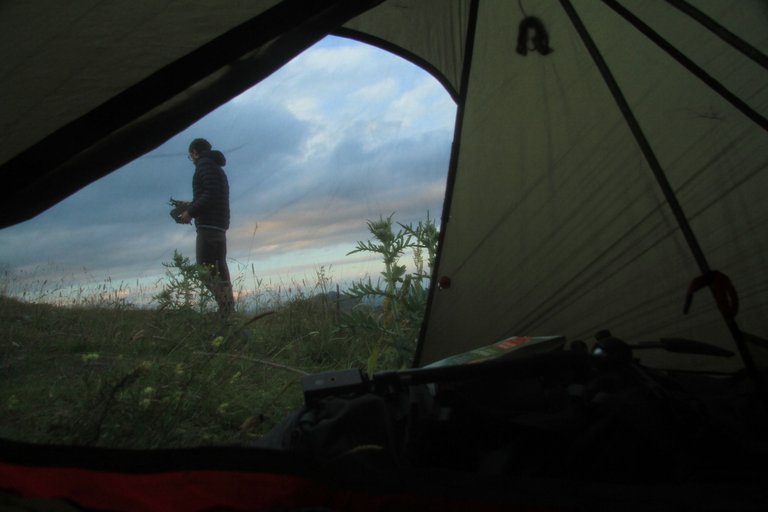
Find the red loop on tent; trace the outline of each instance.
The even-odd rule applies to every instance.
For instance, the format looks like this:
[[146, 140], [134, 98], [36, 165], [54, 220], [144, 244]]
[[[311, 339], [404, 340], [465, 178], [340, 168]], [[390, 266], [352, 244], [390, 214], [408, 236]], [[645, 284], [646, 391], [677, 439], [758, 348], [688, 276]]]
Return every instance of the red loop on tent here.
[[441, 276], [438, 280], [438, 287], [441, 289], [449, 289], [451, 286], [451, 281], [450, 277], [446, 276]]
[[693, 280], [689, 286], [686, 296], [686, 300], [684, 309], [684, 313], [687, 314], [690, 308], [692, 302], [693, 294], [697, 291], [705, 287], [709, 287], [712, 289], [718, 308], [727, 319], [732, 319], [737, 315], [739, 305], [738, 296], [736, 290], [728, 276], [718, 271], [710, 271]]

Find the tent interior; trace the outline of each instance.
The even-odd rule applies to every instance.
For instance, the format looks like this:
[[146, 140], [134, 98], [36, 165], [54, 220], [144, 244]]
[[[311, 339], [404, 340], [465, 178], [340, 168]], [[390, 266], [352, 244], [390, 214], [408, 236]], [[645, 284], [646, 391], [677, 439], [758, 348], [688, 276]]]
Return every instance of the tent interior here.
[[[177, 452], [177, 462], [163, 462], [167, 454], [135, 454], [7, 442], [0, 458], [0, 488], [11, 492], [6, 498], [67, 499], [86, 508], [110, 509], [110, 499], [126, 499], [130, 509], [154, 510], [178, 505], [154, 498], [154, 509], [106, 476], [161, 474], [169, 479], [156, 486], [174, 486], [183, 470], [192, 484], [218, 470], [291, 475], [276, 500], [291, 496], [296, 510], [329, 497], [308, 484], [321, 474], [347, 483], [345, 500], [335, 495], [335, 507], [352, 510], [374, 493], [382, 507], [415, 506], [440, 496], [445, 511], [471, 501], [480, 510], [513, 503], [557, 509], [576, 502], [601, 503], [601, 476], [622, 471], [611, 457], [619, 445], [635, 466], [613, 489], [616, 503], [670, 503], [702, 509], [747, 508], [765, 498], [766, 366], [768, 362], [768, 72], [768, 4], [762, 0], [516, 0], [391, 0], [158, 2], [13, 0], [0, 6], [2, 49], [0, 174], [3, 180], [0, 223], [4, 228], [30, 219], [89, 184], [155, 148], [214, 109], [259, 82], [329, 33], [354, 38], [399, 54], [434, 75], [457, 102], [457, 116], [435, 269], [413, 369], [377, 377], [343, 373], [332, 379], [352, 379], [346, 388], [318, 380], [322, 397], [370, 385], [380, 395], [395, 394], [383, 403], [364, 394], [343, 407], [351, 413], [328, 430], [293, 417], [271, 440], [271, 448], [302, 447], [290, 460], [263, 454], [258, 464], [236, 449]], [[573, 396], [576, 381], [581, 390], [600, 385], [620, 403], [601, 429], [587, 430], [606, 444], [566, 448], [560, 435], [580, 417], [552, 397]], [[566, 341], [552, 353], [531, 353], [455, 370], [433, 364], [517, 336], [560, 336]], [[409, 477], [389, 480], [393, 466], [362, 450], [365, 459], [343, 465], [329, 453], [386, 444], [377, 426], [395, 418], [408, 424], [408, 439], [394, 442], [413, 464], [396, 470]], [[710, 411], [729, 419], [716, 430], [689, 430], [703, 416], [679, 390], [708, 390]], [[512, 461], [549, 458], [562, 493], [553, 497], [551, 479], [510, 486], [508, 475], [530, 477], [530, 467]], [[702, 465], [701, 449], [719, 469], [695, 479], [663, 471], [662, 452], [686, 459], [685, 468]], [[480, 439], [499, 439], [510, 420], [519, 427], [512, 444], [487, 446]], [[649, 397], [663, 398], [670, 411], [663, 421], [647, 408]], [[207, 504], [245, 510], [256, 491], [241, 492], [242, 499]], [[85, 477], [114, 488], [89, 495], [78, 483]], [[231, 490], [226, 480], [213, 475], [208, 493], [222, 495]], [[665, 486], [631, 487], [651, 474], [665, 474]], [[429, 393], [437, 381], [447, 386], [443, 404]], [[450, 408], [467, 412], [453, 423], [440, 416]], [[449, 472], [470, 466], [484, 481]], [[526, 443], [552, 448], [544, 455], [523, 450]], [[300, 441], [282, 434], [306, 426]], [[714, 432], [729, 431], [728, 441], [718, 446]], [[664, 377], [641, 372], [638, 368], [664, 369]], [[324, 413], [339, 418], [338, 402]], [[316, 395], [308, 392], [308, 405], [319, 407]], [[632, 368], [611, 366], [626, 357]], [[674, 379], [675, 392], [658, 387]], [[590, 484], [567, 484], [578, 475]], [[269, 488], [263, 479], [248, 488]], [[414, 403], [430, 413], [413, 413]], [[335, 463], [317, 467], [315, 458]], [[447, 472], [423, 474], [436, 466]]]

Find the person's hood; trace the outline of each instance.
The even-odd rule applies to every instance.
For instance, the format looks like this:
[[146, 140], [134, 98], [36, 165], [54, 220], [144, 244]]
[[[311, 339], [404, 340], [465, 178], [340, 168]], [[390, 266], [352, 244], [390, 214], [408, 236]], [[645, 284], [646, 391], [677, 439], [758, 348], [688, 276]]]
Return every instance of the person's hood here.
[[200, 154], [200, 160], [205, 159], [210, 159], [214, 161], [217, 165], [222, 166], [226, 166], [226, 159], [222, 152], [218, 150], [212, 150], [210, 151], [205, 151]]

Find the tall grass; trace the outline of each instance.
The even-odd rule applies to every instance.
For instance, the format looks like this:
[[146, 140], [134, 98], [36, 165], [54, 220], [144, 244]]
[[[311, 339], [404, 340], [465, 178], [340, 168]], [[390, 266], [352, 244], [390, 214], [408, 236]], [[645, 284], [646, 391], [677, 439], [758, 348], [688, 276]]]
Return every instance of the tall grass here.
[[[335, 294], [332, 274], [321, 266], [314, 282], [291, 283], [287, 288], [266, 286], [253, 272], [236, 278], [237, 314], [221, 321], [188, 262], [180, 254], [167, 265], [168, 274], [152, 308], [136, 308], [126, 301], [126, 286], [101, 283], [94, 294], [62, 293], [62, 289], [47, 290], [44, 283], [33, 294], [11, 297], [13, 286], [6, 273], [0, 292], [0, 437], [33, 442], [136, 448], [181, 447], [208, 444], [252, 444], [303, 401], [300, 380], [304, 375], [332, 369], [356, 368], [381, 369], [406, 365], [415, 344], [414, 333], [424, 306], [413, 298], [425, 294], [423, 275], [398, 271], [396, 276], [383, 274], [383, 282], [358, 282], [340, 297]], [[424, 246], [412, 228], [405, 226], [392, 236], [408, 242], [395, 258], [397, 263], [407, 248], [421, 250]], [[388, 304], [365, 301], [372, 295], [380, 295]], [[403, 339], [409, 340], [406, 349], [398, 348]], [[373, 244], [382, 242], [372, 230]], [[362, 241], [353, 252], [366, 249]]]

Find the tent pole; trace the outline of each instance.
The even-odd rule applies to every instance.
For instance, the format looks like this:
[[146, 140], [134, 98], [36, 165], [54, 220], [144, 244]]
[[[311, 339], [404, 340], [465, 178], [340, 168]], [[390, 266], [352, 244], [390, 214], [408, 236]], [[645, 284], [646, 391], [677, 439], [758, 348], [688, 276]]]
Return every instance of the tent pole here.
[[685, 0], [665, 0], [670, 4], [682, 12], [694, 19], [721, 39], [762, 67], [768, 70], [768, 57], [758, 49], [742, 39], [735, 34], [724, 27]]
[[462, 74], [460, 89], [458, 93], [457, 109], [454, 133], [454, 139], [452, 144], [445, 196], [443, 204], [437, 250], [433, 267], [426, 307], [413, 360], [412, 367], [418, 367], [421, 363], [423, 349], [427, 328], [430, 322], [433, 300], [437, 290], [438, 278], [437, 274], [440, 264], [446, 229], [450, 218], [450, 211], [458, 164], [459, 148], [463, 125], [463, 120], [466, 103], [468, 86], [473, 54], [479, 6], [479, 0], [472, 0], [469, 10], [467, 33], [465, 44]]
[[[627, 123], [655, 177], [675, 217], [702, 275], [710, 275], [712, 271], [701, 247], [666, 175], [651, 146], [607, 64], [572, 4], [569, 0], [559, 0], [595, 63]], [[733, 317], [723, 314], [723, 318], [729, 329], [748, 372], [753, 379], [758, 392], [761, 396], [764, 406], [768, 407], [768, 398], [765, 385], [757, 369], [742, 332]], [[714, 287], [710, 286], [710, 290], [715, 293]]]
[[726, 87], [671, 44], [631, 12], [615, 0], [602, 0], [605, 4], [675, 60], [743, 114], [768, 132], [768, 120], [735, 94], [730, 91]]

